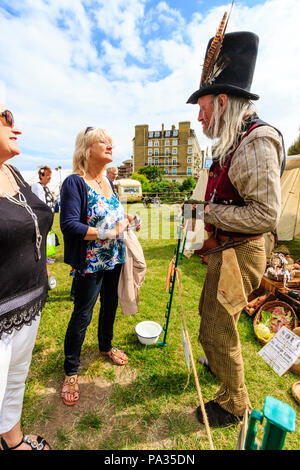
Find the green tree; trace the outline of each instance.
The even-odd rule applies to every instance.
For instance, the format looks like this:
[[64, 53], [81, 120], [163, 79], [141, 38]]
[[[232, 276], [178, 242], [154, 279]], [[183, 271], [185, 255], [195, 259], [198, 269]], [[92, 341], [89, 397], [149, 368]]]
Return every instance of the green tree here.
[[130, 178], [139, 181], [142, 185], [142, 191], [143, 193], [147, 192], [151, 192], [151, 184], [147, 177], [143, 174], [139, 174], [137, 171], [130, 176]]
[[196, 184], [196, 183], [195, 179], [191, 176], [188, 176], [182, 183], [180, 188], [182, 192], [183, 191], [191, 191], [195, 188]]
[[144, 167], [141, 167], [138, 171], [139, 174], [145, 175], [148, 179], [148, 180], [152, 182], [155, 181], [161, 181], [162, 179], [163, 170], [157, 166], [149, 165], [148, 165]]
[[288, 155], [295, 155], [300, 154], [300, 132], [298, 137], [293, 144], [289, 147], [288, 151]]
[[142, 185], [145, 184], [149, 183], [149, 181], [147, 177], [143, 174], [139, 174], [138, 172], [134, 172], [130, 177], [130, 178], [138, 181], [141, 182]]

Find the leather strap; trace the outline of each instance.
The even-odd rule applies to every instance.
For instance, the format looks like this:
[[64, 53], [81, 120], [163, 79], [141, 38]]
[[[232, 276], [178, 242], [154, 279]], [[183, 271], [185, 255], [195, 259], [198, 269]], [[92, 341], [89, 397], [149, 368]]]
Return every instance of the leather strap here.
[[222, 242], [230, 240], [234, 242], [239, 242], [258, 239], [262, 237], [263, 236], [262, 234], [249, 236], [243, 236], [243, 234], [240, 235], [242, 236], [230, 236], [217, 233], [217, 235], [216, 237], [218, 241], [222, 241]]

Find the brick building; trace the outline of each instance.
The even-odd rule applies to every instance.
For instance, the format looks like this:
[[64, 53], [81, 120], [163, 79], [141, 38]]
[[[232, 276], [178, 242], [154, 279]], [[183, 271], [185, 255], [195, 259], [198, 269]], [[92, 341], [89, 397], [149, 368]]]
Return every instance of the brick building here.
[[129, 178], [133, 172], [133, 160], [132, 158], [124, 161], [123, 160], [122, 166], [121, 164], [118, 168], [118, 179], [125, 178]]
[[193, 176], [197, 180], [200, 171], [203, 167], [204, 152], [200, 150], [200, 147], [196, 136], [194, 130], [190, 128], [190, 122], [180, 122], [177, 130], [173, 124], [171, 130], [165, 130], [162, 123], [161, 130], [149, 131], [149, 125], [135, 125], [135, 136], [133, 140], [133, 171], [137, 172], [139, 168], [148, 165], [156, 165], [163, 169], [163, 178], [178, 182], [181, 182], [189, 176]]

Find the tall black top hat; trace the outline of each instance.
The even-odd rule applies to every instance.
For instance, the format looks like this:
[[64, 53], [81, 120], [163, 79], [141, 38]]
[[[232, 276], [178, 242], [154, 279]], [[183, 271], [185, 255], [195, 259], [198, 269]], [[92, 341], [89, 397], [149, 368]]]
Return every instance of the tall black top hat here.
[[[218, 94], [223, 93], [253, 100], [258, 100], [259, 96], [250, 92], [256, 62], [259, 39], [257, 35], [251, 32], [235, 32], [224, 35], [222, 44], [216, 59], [209, 60], [212, 54], [211, 47], [215, 38], [211, 38], [208, 45], [205, 57], [205, 61], [199, 89], [190, 96], [187, 103], [196, 104], [200, 97], [209, 94]], [[208, 67], [205, 65], [209, 63]]]

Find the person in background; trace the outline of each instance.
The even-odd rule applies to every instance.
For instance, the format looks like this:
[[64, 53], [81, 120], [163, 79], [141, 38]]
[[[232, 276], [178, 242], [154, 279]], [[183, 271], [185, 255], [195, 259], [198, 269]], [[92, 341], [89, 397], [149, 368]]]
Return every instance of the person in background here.
[[119, 197], [118, 194], [118, 187], [114, 185], [114, 181], [118, 178], [118, 167], [114, 166], [107, 168], [107, 175], [111, 182], [112, 182], [112, 186], [114, 193], [117, 198]]
[[52, 174], [52, 170], [47, 166], [43, 166], [39, 169], [38, 173], [39, 177], [39, 182], [35, 183], [32, 187], [32, 192], [35, 194], [45, 203], [51, 208], [52, 212], [54, 212], [55, 206], [55, 200], [50, 190], [47, 185], [50, 183]]
[[[50, 208], [53, 213], [55, 212], [55, 199], [53, 195], [47, 185], [50, 183], [52, 175], [52, 170], [47, 166], [40, 167], [38, 172], [39, 178], [39, 182], [35, 183], [31, 188], [33, 193]], [[55, 233], [55, 238], [56, 246], [60, 244], [57, 236]], [[50, 272], [47, 266], [47, 274], [50, 278]], [[50, 264], [50, 259], [47, 257], [47, 264]]]
[[[199, 105], [198, 121], [202, 124], [203, 133], [215, 142], [212, 149], [213, 162], [210, 168], [205, 197], [204, 221], [206, 230], [210, 235], [209, 240], [214, 249], [202, 252], [207, 256], [207, 273], [199, 304], [201, 318], [199, 339], [206, 355], [198, 360], [219, 378], [221, 385], [213, 400], [206, 402], [205, 407], [210, 427], [223, 427], [237, 422], [252, 409], [245, 382], [243, 358], [238, 330], [238, 323], [241, 312], [248, 302], [248, 297], [252, 291], [258, 288], [266, 268], [266, 254], [263, 234], [275, 230], [280, 216], [281, 200], [280, 176], [284, 155], [284, 147], [281, 133], [272, 126], [259, 119], [252, 101], [260, 98], [250, 91], [257, 55], [259, 38], [252, 32], [232, 32], [224, 35], [223, 43], [218, 44], [219, 36], [211, 39], [208, 45], [199, 89], [190, 96], [188, 103]], [[197, 418], [204, 424], [204, 418], [200, 407], [197, 408]], [[215, 57], [213, 51], [218, 50], [221, 45], [219, 57]]]
[[30, 186], [26, 183], [17, 169], [7, 163], [8, 159], [20, 154], [17, 140], [21, 132], [15, 125], [12, 113], [0, 105], [0, 266], [0, 429], [1, 441], [0, 448], [4, 450], [49, 450], [50, 446], [42, 437], [33, 435], [23, 435], [20, 422], [22, 412], [25, 383], [28, 373], [40, 320], [41, 311], [47, 295], [46, 251], [46, 238], [52, 224], [53, 215], [48, 206], [32, 193]]
[[114, 166], [112, 167], [107, 168], [107, 175], [109, 179], [113, 182], [118, 178], [118, 168]]
[[94, 307], [102, 286], [98, 328], [98, 341], [100, 354], [111, 359], [114, 364], [121, 365], [126, 365], [128, 361], [127, 355], [112, 345], [114, 323], [118, 302], [118, 285], [121, 268], [125, 260], [125, 249], [122, 234], [128, 227], [135, 217], [124, 214], [124, 210], [113, 191], [112, 183], [105, 174], [106, 166], [112, 162], [112, 142], [110, 136], [101, 128], [86, 127], [77, 135], [73, 160], [73, 173], [64, 180], [61, 191], [61, 205], [60, 220], [61, 228], [64, 238], [64, 261], [75, 270], [75, 276], [74, 309], [66, 333], [64, 346], [65, 356], [64, 366], [66, 375], [62, 390], [62, 399], [65, 405], [74, 405], [79, 400], [78, 372], [81, 350], [87, 328], [91, 320]]

